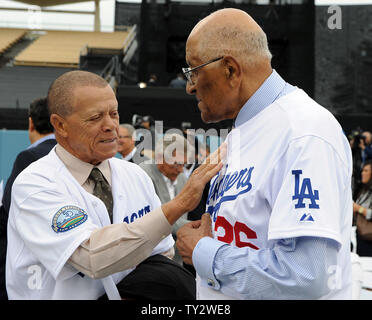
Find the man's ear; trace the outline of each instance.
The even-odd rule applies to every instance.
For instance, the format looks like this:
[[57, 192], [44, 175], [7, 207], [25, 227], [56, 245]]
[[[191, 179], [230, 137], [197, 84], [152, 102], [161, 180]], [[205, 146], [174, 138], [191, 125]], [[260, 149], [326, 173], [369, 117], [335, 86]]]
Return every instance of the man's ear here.
[[234, 57], [230, 56], [224, 56], [224, 61], [223, 61], [225, 69], [225, 74], [227, 79], [232, 87], [234, 87], [240, 83], [242, 74], [242, 69], [239, 63]]
[[66, 128], [65, 119], [60, 116], [56, 114], [52, 114], [50, 117], [50, 122], [54, 128], [56, 134], [57, 134], [62, 137], [66, 138], [68, 134], [66, 130]]
[[28, 120], [29, 120], [28, 131], [31, 132], [35, 130], [35, 127], [31, 117], [29, 117]]

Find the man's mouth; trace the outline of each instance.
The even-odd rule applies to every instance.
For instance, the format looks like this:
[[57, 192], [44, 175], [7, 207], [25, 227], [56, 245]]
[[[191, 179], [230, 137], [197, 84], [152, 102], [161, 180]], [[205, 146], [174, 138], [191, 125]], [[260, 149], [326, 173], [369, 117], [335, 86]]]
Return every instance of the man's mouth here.
[[117, 138], [116, 137], [114, 138], [103, 140], [100, 141], [103, 143], [110, 143], [116, 141]]

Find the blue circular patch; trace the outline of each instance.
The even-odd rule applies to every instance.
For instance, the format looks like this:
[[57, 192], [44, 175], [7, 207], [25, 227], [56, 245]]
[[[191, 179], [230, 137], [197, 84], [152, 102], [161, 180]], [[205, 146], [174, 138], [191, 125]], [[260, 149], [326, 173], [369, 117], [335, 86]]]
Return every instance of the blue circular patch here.
[[75, 206], [69, 205], [63, 207], [57, 211], [53, 218], [52, 224], [52, 228], [56, 233], [63, 232], [70, 230], [82, 224], [87, 220], [88, 216], [84, 210]]

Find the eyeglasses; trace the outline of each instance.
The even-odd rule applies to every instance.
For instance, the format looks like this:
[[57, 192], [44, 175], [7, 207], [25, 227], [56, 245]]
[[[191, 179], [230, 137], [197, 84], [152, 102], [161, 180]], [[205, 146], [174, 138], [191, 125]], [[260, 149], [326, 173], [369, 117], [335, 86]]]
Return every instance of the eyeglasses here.
[[182, 68], [183, 73], [185, 76], [187, 80], [190, 84], [194, 84], [192, 80], [193, 72], [194, 71], [203, 67], [209, 64], [220, 60], [224, 58], [223, 57], [222, 55], [221, 57], [215, 58], [205, 63], [200, 65], [193, 68], [188, 67], [186, 68]]

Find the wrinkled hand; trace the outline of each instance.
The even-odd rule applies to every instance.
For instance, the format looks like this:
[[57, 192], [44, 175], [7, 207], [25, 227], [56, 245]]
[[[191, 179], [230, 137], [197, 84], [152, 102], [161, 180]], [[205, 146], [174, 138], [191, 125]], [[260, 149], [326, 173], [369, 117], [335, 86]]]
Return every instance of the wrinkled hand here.
[[218, 172], [222, 168], [223, 164], [221, 160], [225, 159], [226, 151], [226, 144], [224, 143], [213, 153], [195, 170], [193, 172], [182, 190], [177, 196], [178, 200], [184, 201], [186, 212], [191, 211], [200, 203], [201, 199], [205, 186]]
[[183, 226], [178, 230], [177, 234], [177, 238], [176, 245], [178, 249], [180, 255], [185, 263], [192, 265], [192, 254], [195, 247], [199, 240], [204, 237], [208, 236], [213, 237], [211, 225], [211, 219], [209, 213], [205, 213], [200, 220], [191, 222]]
[[223, 165], [223, 159], [226, 157], [227, 147], [224, 142], [220, 147], [207, 158], [192, 174], [187, 181], [180, 193], [172, 200], [161, 207], [170, 224], [174, 224], [177, 219], [185, 213], [193, 210], [200, 202], [206, 184], [216, 175]]

